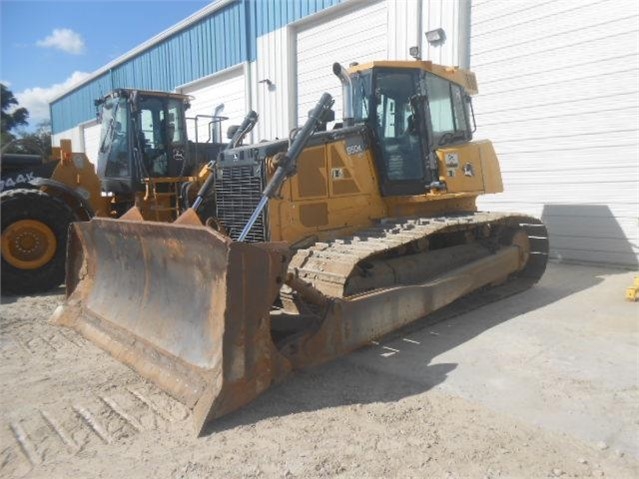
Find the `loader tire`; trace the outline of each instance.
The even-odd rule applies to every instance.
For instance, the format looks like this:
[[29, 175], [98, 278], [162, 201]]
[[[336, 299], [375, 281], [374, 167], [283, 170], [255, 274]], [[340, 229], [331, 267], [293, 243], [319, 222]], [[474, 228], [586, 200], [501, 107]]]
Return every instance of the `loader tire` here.
[[1, 265], [2, 269], [1, 280], [2, 291], [22, 295], [48, 291], [64, 282], [65, 276], [66, 248], [69, 225], [75, 219], [72, 210], [61, 200], [37, 189], [15, 189], [3, 193], [0, 197], [1, 219]]

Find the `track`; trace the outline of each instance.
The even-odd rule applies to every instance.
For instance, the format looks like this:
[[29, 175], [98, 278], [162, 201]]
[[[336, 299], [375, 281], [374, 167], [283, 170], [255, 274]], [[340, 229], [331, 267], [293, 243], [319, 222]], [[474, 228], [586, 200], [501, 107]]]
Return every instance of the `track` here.
[[384, 220], [377, 226], [363, 230], [345, 238], [336, 239], [328, 242], [319, 242], [308, 248], [298, 251], [294, 256], [289, 266], [289, 272], [309, 283], [326, 295], [336, 297], [344, 297], [348, 279], [353, 276], [362, 262], [384, 255], [401, 255], [404, 251], [418, 250], [436, 235], [464, 232], [474, 232], [485, 227], [490, 231], [498, 231], [504, 227], [524, 230], [530, 239], [531, 253], [527, 267], [503, 290], [514, 289], [513, 293], [527, 288], [539, 280], [545, 269], [548, 256], [548, 236], [546, 228], [540, 220], [528, 216], [503, 213], [477, 212], [430, 218], [419, 218], [396, 220]]

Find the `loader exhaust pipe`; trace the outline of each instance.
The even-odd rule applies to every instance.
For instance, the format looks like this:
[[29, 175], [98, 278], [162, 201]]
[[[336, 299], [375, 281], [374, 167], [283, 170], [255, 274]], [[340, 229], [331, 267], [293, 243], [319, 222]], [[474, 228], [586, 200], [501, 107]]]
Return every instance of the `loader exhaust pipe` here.
[[342, 85], [343, 113], [343, 120], [344, 126], [351, 126], [354, 124], [353, 101], [353, 90], [352, 81], [346, 69], [337, 62], [333, 63], [333, 73], [339, 78]]
[[329, 93], [324, 93], [315, 107], [309, 114], [307, 121], [295, 137], [287, 152], [278, 159], [278, 166], [273, 176], [263, 191], [261, 200], [238, 238], [240, 242], [244, 241], [259, 216], [264, 208], [269, 198], [275, 197], [278, 193], [284, 181], [295, 172], [298, 158], [311, 136], [323, 120], [325, 112], [329, 110], [335, 101]]
[[[224, 119], [221, 115], [224, 109], [225, 105], [222, 103], [215, 107], [212, 118], [212, 130], [210, 136], [213, 140], [214, 143], [222, 143], [222, 120]], [[196, 130], [197, 133], [197, 127]]]

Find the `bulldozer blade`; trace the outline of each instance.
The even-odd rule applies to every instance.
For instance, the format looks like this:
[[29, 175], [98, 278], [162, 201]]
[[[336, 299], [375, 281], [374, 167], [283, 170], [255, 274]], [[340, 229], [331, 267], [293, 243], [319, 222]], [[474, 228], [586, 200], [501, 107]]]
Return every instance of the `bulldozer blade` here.
[[257, 245], [236, 242], [217, 232], [197, 224], [192, 214], [173, 224], [139, 221], [133, 213], [128, 220], [97, 219], [72, 225], [69, 237], [67, 268], [67, 299], [51, 317], [54, 323], [72, 328], [192, 409], [197, 434], [201, 433], [205, 423], [247, 404], [291, 369], [287, 359], [279, 354], [271, 339], [269, 312], [284, 279], [288, 252], [281, 243], [264, 243]]

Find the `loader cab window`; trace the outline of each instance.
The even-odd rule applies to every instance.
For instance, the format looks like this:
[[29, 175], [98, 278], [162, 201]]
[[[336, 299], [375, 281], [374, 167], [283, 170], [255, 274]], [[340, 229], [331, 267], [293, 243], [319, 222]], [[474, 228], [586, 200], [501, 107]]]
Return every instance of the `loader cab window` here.
[[471, 141], [472, 135], [469, 125], [465, 95], [461, 87], [432, 74], [427, 74], [426, 83], [430, 112], [434, 145], [437, 147], [460, 142]]
[[130, 142], [127, 99], [122, 97], [108, 98], [103, 104], [101, 111], [101, 130], [100, 145], [98, 151], [98, 172], [101, 177], [112, 178], [130, 178], [129, 144]]
[[410, 194], [423, 191], [425, 174], [424, 167], [424, 149], [425, 139], [421, 133], [422, 115], [415, 107], [415, 101], [410, 99], [415, 97], [418, 91], [419, 79], [418, 72], [413, 70], [389, 70], [378, 70], [375, 80], [373, 97], [374, 107], [374, 126], [379, 143], [383, 162], [382, 168], [388, 181], [399, 185], [403, 184], [408, 187], [405, 194]]
[[171, 99], [152, 97], [142, 97], [139, 101], [138, 114], [137, 118], [139, 126], [137, 136], [145, 172], [148, 176], [153, 177], [175, 176], [182, 165], [174, 166], [175, 162], [184, 161], [184, 144], [186, 140], [183, 121], [180, 120], [184, 117], [184, 108], [182, 102], [176, 99]]

